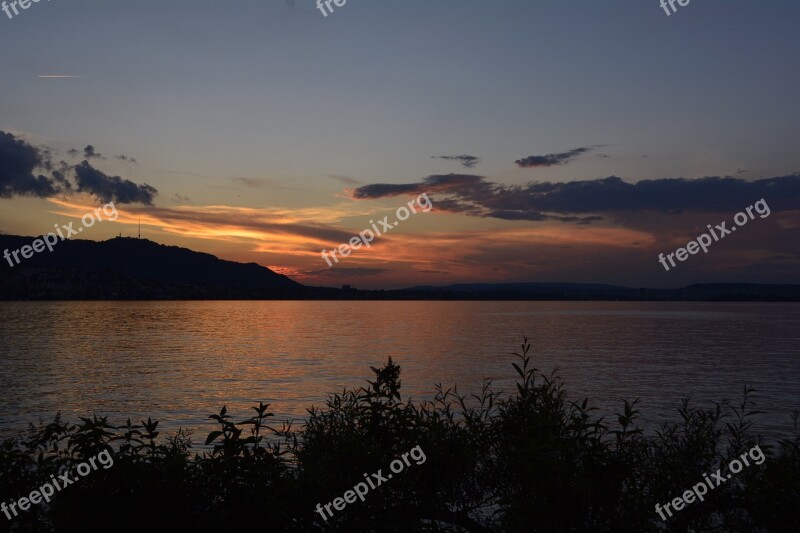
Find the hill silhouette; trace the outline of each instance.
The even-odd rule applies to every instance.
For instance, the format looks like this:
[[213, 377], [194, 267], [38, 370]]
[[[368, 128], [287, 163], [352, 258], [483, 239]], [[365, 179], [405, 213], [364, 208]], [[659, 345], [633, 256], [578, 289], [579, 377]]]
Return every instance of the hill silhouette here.
[[[212, 255], [174, 246], [163, 245], [144, 239], [120, 237], [100, 242], [70, 239], [57, 244], [51, 253], [46, 250], [12, 267], [3, 259], [0, 286], [0, 299], [155, 299], [264, 298], [290, 297], [301, 292], [303, 286], [287, 277], [255, 263], [244, 264], [220, 259]], [[15, 250], [31, 243], [30, 237], [0, 235], [0, 250]]]

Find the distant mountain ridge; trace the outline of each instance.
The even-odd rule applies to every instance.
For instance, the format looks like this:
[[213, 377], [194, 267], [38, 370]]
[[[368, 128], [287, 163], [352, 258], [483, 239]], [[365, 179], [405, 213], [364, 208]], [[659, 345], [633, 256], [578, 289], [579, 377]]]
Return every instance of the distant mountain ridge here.
[[638, 290], [625, 287], [606, 284], [592, 284], [570, 283], [563, 282], [551, 283], [520, 282], [516, 283], [500, 283], [496, 284], [486, 283], [464, 284], [466, 283], [447, 285], [449, 286], [420, 286], [414, 287], [408, 290], [443, 290], [459, 292], [462, 291], [483, 292], [490, 291], [494, 292], [503, 291], [521, 291], [530, 292], [535, 291], [548, 292], [571, 291], [608, 291], [612, 292], [617, 291], [622, 292]]
[[[4, 258], [0, 258], [0, 300], [214, 300], [231, 299], [254, 300], [287, 299], [352, 300], [500, 300], [539, 301], [558, 300], [583, 301], [800, 301], [800, 285], [730, 284], [698, 284], [676, 289], [631, 288], [606, 284], [548, 283], [457, 284], [446, 286], [422, 286], [393, 290], [360, 290], [352, 288], [309, 287], [255, 263], [246, 264], [223, 260], [209, 254], [141, 239], [120, 237], [100, 242], [72, 239], [57, 243], [53, 250], [37, 253], [12, 268]], [[31, 243], [36, 237], [0, 235], [0, 255], [5, 250], [17, 250]]]
[[634, 288], [604, 284], [554, 283], [511, 283], [493, 284], [478, 283], [474, 284], [456, 284], [445, 286], [420, 286], [405, 290], [405, 292], [428, 294], [437, 299], [472, 299], [485, 300], [495, 298], [501, 300], [648, 300], [663, 301], [800, 301], [800, 284], [763, 284], [729, 283], [696, 284], [676, 289], [662, 289]]

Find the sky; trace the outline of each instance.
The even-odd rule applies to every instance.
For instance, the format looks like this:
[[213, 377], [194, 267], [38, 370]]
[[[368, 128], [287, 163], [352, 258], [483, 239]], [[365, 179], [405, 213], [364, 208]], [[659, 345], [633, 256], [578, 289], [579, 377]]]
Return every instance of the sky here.
[[[121, 216], [83, 231], [81, 238], [98, 240], [138, 234], [160, 243], [187, 247], [234, 261], [255, 262], [309, 285], [387, 288], [458, 283], [578, 282], [661, 288], [713, 282], [800, 283], [800, 41], [797, 37], [800, 4], [792, 0], [693, 0], [673, 11], [656, 0], [405, 0], [401, 2], [350, 0], [324, 15], [312, 0], [187, 0], [119, 2], [45, 0], [0, 15], [0, 233], [40, 236], [113, 200]], [[730, 228], [735, 215], [762, 200], [771, 210], [668, 270], [659, 260], [725, 220]], [[322, 257], [386, 217], [392, 229], [344, 257]], [[424, 194], [432, 206], [397, 221], [397, 210]]]

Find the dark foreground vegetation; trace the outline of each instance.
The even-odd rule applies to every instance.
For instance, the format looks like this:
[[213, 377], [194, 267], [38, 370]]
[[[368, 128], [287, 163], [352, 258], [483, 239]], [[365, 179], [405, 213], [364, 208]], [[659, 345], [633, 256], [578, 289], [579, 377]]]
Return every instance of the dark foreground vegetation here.
[[[440, 386], [432, 403], [406, 403], [400, 396], [400, 367], [390, 361], [375, 372], [368, 386], [332, 396], [324, 408], [312, 408], [303, 428], [275, 427], [266, 404], [254, 408], [253, 418], [236, 422], [225, 409], [210, 417], [217, 428], [207, 436], [208, 452], [194, 453], [186, 433], [160, 438], [155, 420], [113, 427], [105, 418], [83, 418], [75, 426], [59, 419], [31, 428], [27, 436], [0, 444], [0, 501], [10, 504], [50, 480], [57, 471], [69, 468], [105, 450], [113, 454], [114, 466], [93, 472], [56, 494], [50, 504], [37, 504], [10, 521], [0, 513], [0, 529], [18, 531], [257, 531], [312, 531], [381, 532], [449, 531], [494, 532], [800, 531], [800, 435], [795, 414], [794, 437], [771, 446], [750, 432], [753, 406], [747, 389], [741, 404], [697, 408], [684, 401], [680, 407], [681, 423], [663, 425], [658, 433], [646, 437], [637, 426], [636, 402], [626, 402], [613, 422], [596, 417], [587, 401], [570, 403], [558, 376], [541, 374], [533, 367], [526, 339], [513, 367], [519, 378], [512, 394], [497, 393], [487, 381], [477, 395], [466, 396]], [[664, 523], [655, 512], [655, 505], [667, 503], [758, 443], [768, 458], [761, 464], [748, 467]], [[425, 452], [426, 462], [409, 467], [325, 521], [314, 511], [318, 503], [329, 503], [363, 480], [366, 472], [389, 471], [389, 462], [418, 445]]]

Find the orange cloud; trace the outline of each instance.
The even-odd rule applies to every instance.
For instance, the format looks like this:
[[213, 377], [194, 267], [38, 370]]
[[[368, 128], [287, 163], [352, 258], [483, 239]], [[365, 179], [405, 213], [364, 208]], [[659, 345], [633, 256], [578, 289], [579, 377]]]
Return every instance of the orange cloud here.
[[[351, 229], [329, 222], [343, 219], [344, 212], [340, 207], [290, 210], [270, 208], [251, 208], [214, 205], [210, 206], [146, 207], [120, 207], [118, 223], [136, 226], [140, 219], [150, 235], [159, 231], [167, 241], [169, 235], [208, 242], [208, 246], [180, 244], [234, 260], [256, 262], [304, 283], [318, 284], [359, 283], [364, 281], [387, 286], [432, 281], [511, 279], [514, 275], [533, 276], [543, 272], [532, 267], [540, 262], [544, 267], [559, 258], [577, 254], [565, 250], [578, 248], [583, 256], [591, 249], [605, 254], [613, 250], [634, 250], [651, 246], [655, 239], [650, 233], [624, 228], [546, 223], [491, 221], [493, 227], [460, 231], [441, 229], [451, 225], [458, 215], [422, 214], [374, 240], [369, 248], [363, 246], [336, 264], [337, 272], [330, 272], [320, 252], [346, 243], [363, 228]], [[97, 207], [89, 198], [69, 201], [56, 199], [48, 200], [59, 207], [57, 214], [77, 218]], [[585, 259], [572, 258], [572, 262], [585, 263]]]

